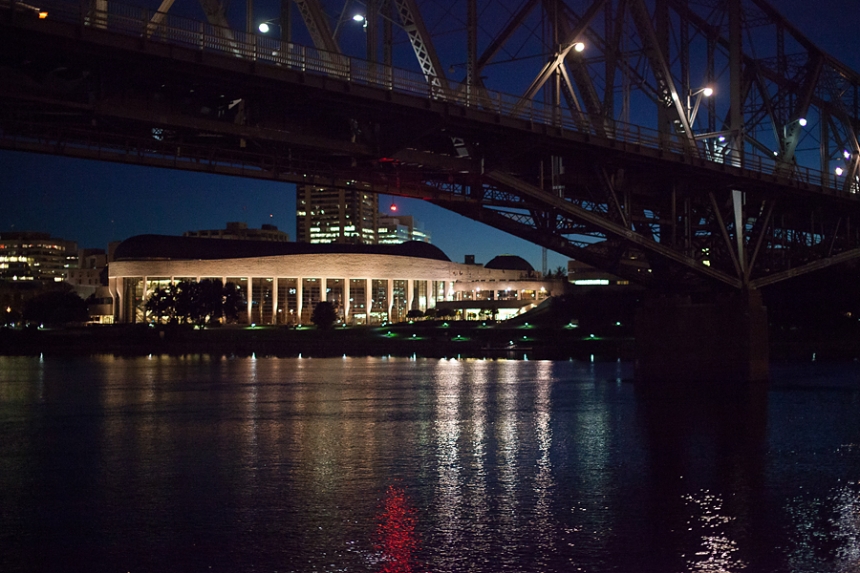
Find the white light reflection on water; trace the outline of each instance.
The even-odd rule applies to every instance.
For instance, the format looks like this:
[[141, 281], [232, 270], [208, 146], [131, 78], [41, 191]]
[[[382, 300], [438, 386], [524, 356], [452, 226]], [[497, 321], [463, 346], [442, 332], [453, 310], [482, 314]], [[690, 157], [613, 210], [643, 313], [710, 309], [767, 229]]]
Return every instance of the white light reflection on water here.
[[729, 527], [735, 518], [724, 513], [722, 497], [705, 490], [692, 494], [685, 495], [684, 500], [692, 513], [687, 523], [689, 531], [698, 537], [699, 550], [693, 555], [683, 555], [691, 573], [732, 573], [746, 569], [746, 564], [737, 557], [738, 543], [730, 538]]
[[468, 381], [471, 389], [471, 412], [468, 429], [471, 436], [472, 460], [472, 477], [469, 483], [469, 495], [471, 499], [471, 513], [473, 518], [470, 528], [474, 535], [476, 551], [486, 555], [490, 552], [491, 536], [489, 525], [490, 497], [488, 493], [487, 479], [488, 475], [487, 460], [487, 390], [492, 381], [489, 376], [489, 363], [483, 360], [468, 363], [470, 369]]
[[456, 361], [440, 361], [438, 374], [435, 381], [436, 401], [436, 409], [434, 427], [434, 436], [438, 482], [436, 490], [436, 501], [441, 539], [449, 550], [442, 553], [440, 560], [448, 570], [455, 570], [458, 557], [457, 552], [449, 549], [461, 546], [464, 526], [462, 470], [458, 443], [461, 431], [459, 410], [462, 385], [463, 363]]
[[496, 456], [498, 477], [501, 487], [497, 501], [500, 524], [500, 546], [506, 550], [499, 556], [500, 562], [510, 569], [518, 562], [519, 556], [511, 549], [516, 547], [515, 532], [523, 527], [520, 521], [520, 483], [519, 474], [520, 466], [517, 459], [519, 451], [518, 417], [519, 407], [518, 401], [520, 388], [519, 379], [521, 363], [510, 361], [496, 363], [497, 386], [499, 390], [496, 440], [497, 444]]
[[860, 568], [860, 481], [836, 488], [828, 497], [810, 497], [800, 495], [790, 500], [786, 505], [786, 510], [792, 523], [788, 553], [788, 562], [793, 573], [856, 573]]
[[535, 428], [538, 453], [537, 466], [537, 474], [534, 479], [535, 497], [535, 515], [533, 527], [537, 538], [539, 556], [548, 556], [554, 552], [556, 534], [553, 511], [555, 483], [550, 455], [552, 444], [552, 414], [551, 393], [553, 380], [552, 363], [548, 361], [542, 361], [537, 368], [535, 407]]
[[834, 497], [836, 516], [832, 519], [835, 530], [835, 537], [842, 542], [835, 553], [837, 570], [841, 572], [855, 572], [860, 570], [860, 487], [860, 483], [854, 483], [838, 489]]

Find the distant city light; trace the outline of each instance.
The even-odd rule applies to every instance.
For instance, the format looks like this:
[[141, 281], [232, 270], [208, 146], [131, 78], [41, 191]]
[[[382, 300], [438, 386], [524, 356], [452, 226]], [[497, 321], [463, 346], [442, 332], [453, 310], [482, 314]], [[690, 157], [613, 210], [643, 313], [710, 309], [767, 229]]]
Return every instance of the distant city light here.
[[394, 212], [395, 212], [398, 210], [398, 206], [396, 204], [392, 203], [390, 207], [390, 210]]

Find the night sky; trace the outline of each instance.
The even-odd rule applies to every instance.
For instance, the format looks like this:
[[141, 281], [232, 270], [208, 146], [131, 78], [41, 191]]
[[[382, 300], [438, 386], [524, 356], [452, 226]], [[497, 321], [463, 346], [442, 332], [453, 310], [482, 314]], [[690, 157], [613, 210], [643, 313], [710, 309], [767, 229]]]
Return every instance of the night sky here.
[[[269, 222], [295, 237], [295, 190], [292, 185], [153, 168], [130, 166], [31, 154], [0, 151], [0, 231], [23, 230], [46, 231], [57, 237], [78, 241], [80, 247], [106, 248], [108, 242], [146, 233], [178, 235], [189, 230], [223, 228], [227, 221], [243, 221], [253, 228]], [[438, 246], [454, 261], [462, 261], [465, 254], [475, 254], [477, 262], [485, 263], [498, 254], [515, 254], [524, 257], [538, 270], [541, 266], [541, 248], [421, 201], [380, 197], [380, 210], [386, 212], [395, 201], [400, 213], [414, 215], [432, 234], [433, 243]], [[817, 45], [856, 70], [860, 70], [860, 41], [860, 4], [855, 0], [817, 0], [772, 0], [772, 4]], [[549, 252], [549, 269], [566, 264], [566, 257]]]

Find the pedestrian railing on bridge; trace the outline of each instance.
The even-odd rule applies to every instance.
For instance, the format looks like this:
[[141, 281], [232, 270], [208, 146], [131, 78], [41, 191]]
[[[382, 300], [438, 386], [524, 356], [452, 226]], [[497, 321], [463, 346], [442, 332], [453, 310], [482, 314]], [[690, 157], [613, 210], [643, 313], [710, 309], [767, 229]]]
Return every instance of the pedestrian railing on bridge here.
[[[828, 173], [798, 165], [788, 165], [771, 158], [750, 154], [733, 155], [727, 152], [728, 146], [715, 137], [708, 140], [691, 139], [682, 135], [662, 133], [651, 128], [568, 110], [535, 100], [525, 101], [519, 96], [481, 88], [466, 90], [465, 86], [441, 87], [430, 82], [423, 74], [357, 58], [222, 27], [184, 17], [111, 1], [105, 2], [106, 10], [95, 9], [91, 3], [69, 0], [38, 0], [39, 8], [16, 0], [0, 0], [0, 6], [5, 5], [25, 17], [28, 11], [47, 12], [50, 19], [99, 29], [128, 36], [145, 38], [150, 41], [228, 55], [261, 63], [326, 76], [353, 83], [382, 88], [400, 93], [416, 95], [553, 127], [561, 131], [585, 133], [595, 137], [668, 152], [715, 163], [735, 166], [763, 175], [777, 175], [789, 180], [838, 191], [844, 190], [844, 180]], [[852, 185], [851, 192], [856, 194], [858, 186]]]

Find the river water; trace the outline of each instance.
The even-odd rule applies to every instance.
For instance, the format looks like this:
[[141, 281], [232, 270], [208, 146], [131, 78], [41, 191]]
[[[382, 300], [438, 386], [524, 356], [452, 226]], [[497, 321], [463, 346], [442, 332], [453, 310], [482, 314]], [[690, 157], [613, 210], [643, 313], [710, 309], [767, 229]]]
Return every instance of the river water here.
[[730, 394], [649, 392], [630, 382], [631, 365], [624, 363], [358, 358], [326, 359], [218, 358], [199, 357], [87, 358], [0, 357], [0, 570], [51, 572], [226, 571], [521, 572], [851, 572], [860, 570], [860, 365], [774, 366], [770, 387]]

